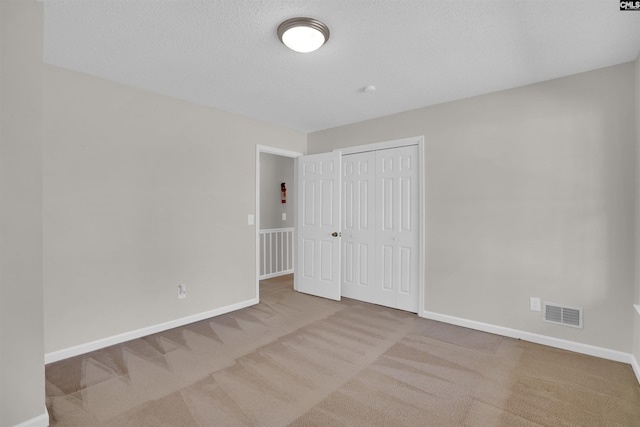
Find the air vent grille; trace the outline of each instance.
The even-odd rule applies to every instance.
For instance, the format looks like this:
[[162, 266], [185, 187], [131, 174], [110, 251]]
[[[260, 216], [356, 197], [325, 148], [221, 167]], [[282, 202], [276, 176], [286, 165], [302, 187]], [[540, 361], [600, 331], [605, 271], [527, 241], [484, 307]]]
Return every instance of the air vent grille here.
[[546, 322], [553, 323], [578, 328], [583, 328], [583, 308], [565, 306], [551, 303], [544, 303], [544, 307], [543, 311], [544, 315], [543, 320]]

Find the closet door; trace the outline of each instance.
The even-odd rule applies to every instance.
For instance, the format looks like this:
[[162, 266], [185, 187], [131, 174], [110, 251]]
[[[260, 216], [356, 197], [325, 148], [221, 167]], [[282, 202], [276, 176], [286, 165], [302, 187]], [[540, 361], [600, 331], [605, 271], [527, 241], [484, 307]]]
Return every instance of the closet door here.
[[412, 312], [418, 312], [418, 288], [419, 264], [418, 253], [419, 237], [418, 150], [417, 146], [404, 147], [344, 155], [342, 161], [342, 296]]
[[375, 286], [376, 281], [375, 272], [375, 175], [376, 155], [373, 151], [354, 154], [344, 155], [342, 159], [342, 261], [342, 295], [346, 297], [373, 303], [382, 304]]
[[417, 145], [376, 151], [376, 205], [375, 209], [376, 221], [376, 276], [378, 280], [379, 291], [385, 301], [394, 302], [389, 306], [412, 312], [418, 312], [418, 274], [419, 262], [418, 255], [419, 237], [418, 150]]

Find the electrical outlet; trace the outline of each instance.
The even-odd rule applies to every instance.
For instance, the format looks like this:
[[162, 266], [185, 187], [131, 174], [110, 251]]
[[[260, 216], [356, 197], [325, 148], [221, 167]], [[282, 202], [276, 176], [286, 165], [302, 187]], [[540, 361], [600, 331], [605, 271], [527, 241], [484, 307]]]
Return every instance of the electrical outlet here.
[[282, 213], [282, 221], [286, 221], [286, 213]]
[[533, 311], [537, 311], [537, 312], [541, 311], [541, 302], [540, 298], [534, 297], [530, 297], [530, 310]]
[[182, 299], [186, 298], [187, 294], [186, 284], [181, 284], [179, 285], [178, 286], [178, 299]]

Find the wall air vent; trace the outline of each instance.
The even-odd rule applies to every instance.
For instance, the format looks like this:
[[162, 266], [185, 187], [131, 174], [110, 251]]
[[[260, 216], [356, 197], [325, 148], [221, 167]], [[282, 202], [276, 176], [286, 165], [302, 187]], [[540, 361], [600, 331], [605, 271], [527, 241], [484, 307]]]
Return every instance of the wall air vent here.
[[544, 302], [543, 305], [543, 321], [571, 327], [579, 328], [583, 327], [583, 308], [565, 306], [557, 304]]

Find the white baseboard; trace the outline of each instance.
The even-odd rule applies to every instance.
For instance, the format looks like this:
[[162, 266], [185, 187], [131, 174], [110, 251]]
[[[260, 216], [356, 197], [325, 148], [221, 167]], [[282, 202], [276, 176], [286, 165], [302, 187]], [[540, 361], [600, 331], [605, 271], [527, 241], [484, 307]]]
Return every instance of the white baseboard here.
[[[429, 319], [490, 333], [523, 340], [552, 347], [558, 348], [614, 361], [632, 364], [633, 357], [631, 354], [595, 346], [542, 335], [485, 323], [427, 311], [424, 311], [421, 316]], [[640, 383], [640, 377], [637, 370], [636, 375]]]
[[257, 297], [249, 300], [201, 313], [162, 323], [97, 340], [56, 351], [45, 354], [45, 364], [51, 363], [79, 355], [124, 342], [160, 332], [231, 312], [260, 303]]
[[287, 270], [279, 272], [272, 273], [264, 275], [259, 276], [259, 280], [264, 280], [266, 279], [278, 277], [294, 273], [294, 269], [289, 269], [291, 270]]
[[44, 413], [36, 417], [16, 425], [14, 427], [49, 427], [49, 415], [45, 405], [45, 409]]

